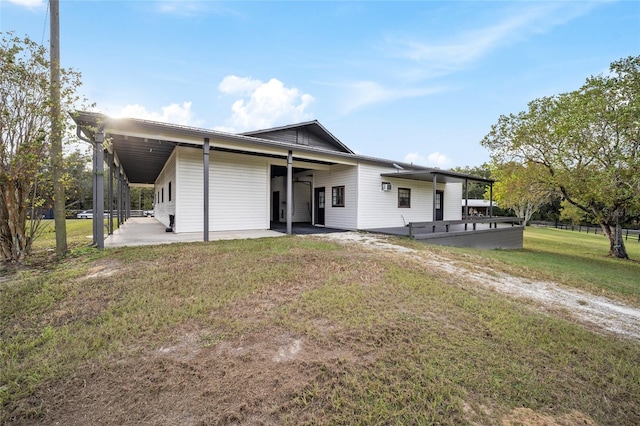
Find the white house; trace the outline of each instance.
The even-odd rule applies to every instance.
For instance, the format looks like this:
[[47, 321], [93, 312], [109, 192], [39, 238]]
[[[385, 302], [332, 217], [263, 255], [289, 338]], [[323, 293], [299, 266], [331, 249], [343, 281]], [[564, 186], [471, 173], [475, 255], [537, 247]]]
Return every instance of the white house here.
[[[110, 194], [126, 193], [130, 185], [153, 185], [155, 193], [155, 217], [176, 233], [202, 232], [205, 242], [209, 231], [268, 229], [275, 223], [285, 223], [290, 234], [292, 224], [300, 222], [337, 229], [356, 230], [405, 226], [409, 222], [449, 221], [462, 219], [463, 185], [464, 181], [478, 181], [490, 184], [490, 180], [448, 171], [355, 154], [317, 121], [238, 134], [231, 134], [209, 130], [136, 119], [113, 119], [98, 113], [79, 112], [73, 117], [78, 126], [78, 136], [95, 144], [97, 163], [105, 156], [110, 175], [105, 181], [110, 188], [114, 181], [119, 182]], [[125, 202], [114, 207], [126, 210]], [[105, 198], [113, 203], [114, 194]], [[107, 200], [107, 209], [114, 208]], [[98, 199], [96, 210], [102, 208]]]

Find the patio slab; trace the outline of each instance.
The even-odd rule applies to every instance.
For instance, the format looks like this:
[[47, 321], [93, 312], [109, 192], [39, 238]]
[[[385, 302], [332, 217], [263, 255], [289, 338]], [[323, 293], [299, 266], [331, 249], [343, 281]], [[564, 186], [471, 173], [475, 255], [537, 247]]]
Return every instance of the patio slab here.
[[[130, 218], [109, 236], [105, 240], [105, 248], [129, 246], [156, 245], [183, 242], [196, 242], [204, 240], [202, 232], [192, 233], [174, 233], [165, 231], [165, 226], [156, 219], [152, 217], [135, 217]], [[285, 234], [270, 230], [241, 230], [237, 231], [209, 232], [209, 241], [239, 239], [245, 239], [283, 236]]]

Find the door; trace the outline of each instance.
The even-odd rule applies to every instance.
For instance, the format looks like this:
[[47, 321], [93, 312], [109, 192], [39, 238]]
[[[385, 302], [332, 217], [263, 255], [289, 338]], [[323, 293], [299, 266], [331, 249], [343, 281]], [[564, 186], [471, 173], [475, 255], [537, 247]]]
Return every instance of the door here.
[[272, 218], [271, 220], [275, 222], [279, 222], [279, 217], [280, 195], [280, 191], [277, 191], [272, 193]]
[[315, 192], [314, 203], [315, 207], [314, 224], [317, 225], [325, 225], [325, 187], [315, 188]]
[[435, 206], [435, 212], [436, 216], [435, 221], [439, 221], [443, 220], [443, 206], [444, 192], [442, 191], [436, 191]]

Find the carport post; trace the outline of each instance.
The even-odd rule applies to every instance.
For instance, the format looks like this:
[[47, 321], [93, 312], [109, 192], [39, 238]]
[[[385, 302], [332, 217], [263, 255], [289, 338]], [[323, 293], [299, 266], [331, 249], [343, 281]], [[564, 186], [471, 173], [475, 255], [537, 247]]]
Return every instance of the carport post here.
[[92, 220], [92, 241], [91, 245], [94, 246], [97, 244], [97, 232], [98, 222], [96, 213], [98, 200], [97, 193], [97, 153], [98, 147], [95, 141], [97, 134], [96, 134], [92, 143], [92, 163], [92, 210], [94, 213]]
[[436, 206], [437, 186], [437, 174], [433, 172], [433, 202], [432, 221], [436, 221]]
[[109, 235], [113, 234], [113, 190], [114, 168], [114, 155], [107, 152], [107, 161], [109, 165], [109, 170], [108, 191], [107, 189], [108, 195], [108, 209], [109, 213], [108, 222], [108, 231]]
[[286, 186], [287, 184], [286, 203], [286, 211], [287, 231], [287, 235], [292, 235], [292, 213], [293, 193], [292, 158], [292, 151], [289, 149], [287, 159], [287, 179]]
[[128, 220], [131, 216], [131, 188], [130, 183], [127, 179], [126, 184], [126, 203], [125, 207], [126, 215], [125, 220]]
[[123, 197], [123, 173], [122, 166], [119, 167], [118, 176], [118, 219], [117, 224], [119, 229], [122, 224], [123, 220], [122, 221], [123, 215], [122, 217]]
[[[468, 179], [465, 179], [465, 213], [464, 218], [465, 220], [468, 219], [469, 214], [468, 205], [468, 196], [469, 192], [468, 187]], [[466, 228], [466, 223], [465, 226]]]
[[203, 241], [208, 242], [209, 240], [209, 164], [210, 146], [210, 142], [209, 138], [204, 138], [203, 153], [203, 195], [204, 207], [203, 236]]
[[[492, 217], [493, 207], [493, 183], [490, 183], [490, 200], [489, 215], [490, 219]], [[497, 224], [496, 225], [497, 227]]]
[[94, 210], [94, 218], [97, 218], [96, 237], [97, 249], [104, 249], [104, 153], [102, 144], [104, 141], [104, 130], [100, 129], [95, 135], [96, 149], [96, 191], [97, 199], [96, 210]]

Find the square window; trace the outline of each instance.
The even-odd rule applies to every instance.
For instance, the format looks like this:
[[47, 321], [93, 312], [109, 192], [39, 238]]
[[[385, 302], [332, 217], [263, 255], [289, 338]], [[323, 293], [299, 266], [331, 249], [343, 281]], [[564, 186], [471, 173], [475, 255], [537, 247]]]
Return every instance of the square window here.
[[345, 205], [345, 187], [343, 186], [338, 186], [336, 187], [332, 187], [332, 207], [344, 207]]
[[398, 208], [410, 208], [411, 206], [411, 189], [405, 188], [398, 188]]

